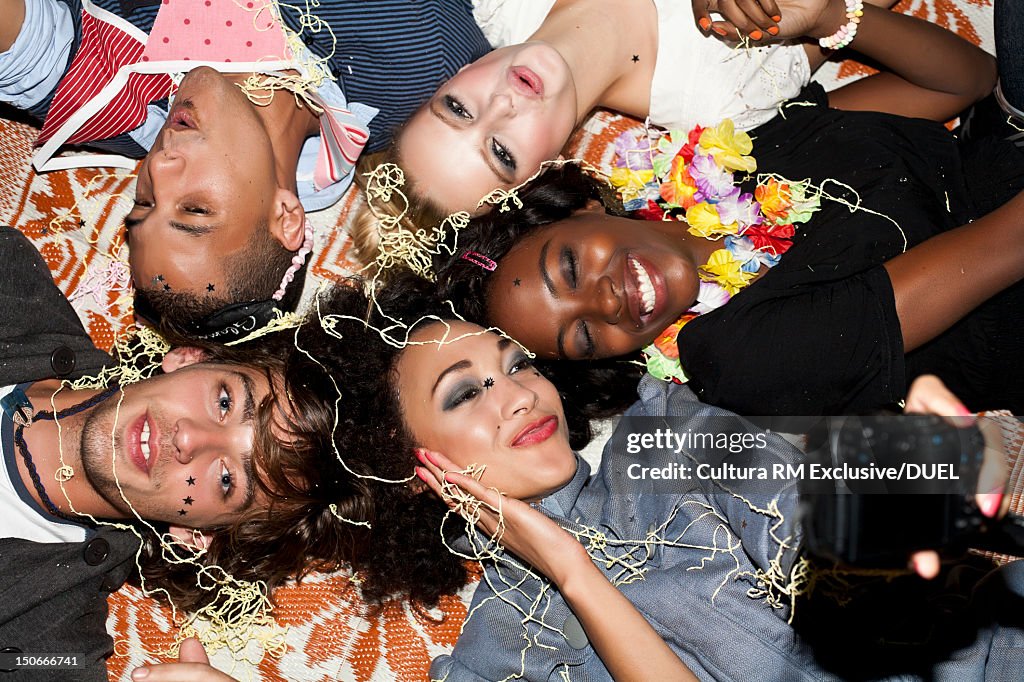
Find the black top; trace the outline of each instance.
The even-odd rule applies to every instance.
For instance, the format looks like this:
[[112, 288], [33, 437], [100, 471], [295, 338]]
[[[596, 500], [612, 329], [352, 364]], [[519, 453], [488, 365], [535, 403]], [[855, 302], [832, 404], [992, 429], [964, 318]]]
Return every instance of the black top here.
[[785, 106], [783, 114], [751, 132], [759, 173], [772, 172], [793, 180], [808, 178], [831, 195], [866, 209], [852, 212], [847, 205], [826, 199], [808, 224], [798, 226], [793, 245], [777, 265], [723, 307], [689, 322], [679, 336], [680, 358], [700, 399], [745, 414], [832, 414], [883, 407], [904, 398], [909, 381], [923, 373], [936, 373], [973, 409], [1009, 407], [1017, 412], [1024, 403], [1024, 363], [1016, 358], [1022, 348], [1017, 323], [1006, 316], [1024, 316], [1024, 287], [1018, 285], [989, 301], [948, 332], [905, 357], [892, 287], [882, 263], [916, 244], [993, 210], [1024, 188], [1024, 154], [1011, 145], [992, 139], [959, 141], [940, 124], [873, 112], [850, 112], [828, 109], [826, 94], [813, 84], [800, 97], [813, 105]]

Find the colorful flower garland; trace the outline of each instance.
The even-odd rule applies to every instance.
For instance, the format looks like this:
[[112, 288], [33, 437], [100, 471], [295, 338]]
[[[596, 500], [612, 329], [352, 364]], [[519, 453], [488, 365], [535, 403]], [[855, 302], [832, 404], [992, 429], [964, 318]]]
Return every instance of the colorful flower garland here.
[[[639, 133], [627, 130], [615, 142], [616, 159], [610, 182], [619, 190], [626, 209], [650, 220], [685, 220], [690, 234], [715, 241], [724, 239], [724, 247], [712, 253], [707, 263], [698, 270], [701, 281], [697, 302], [643, 350], [648, 372], [662, 380], [688, 381], [680, 363], [676, 339], [682, 327], [694, 317], [720, 307], [755, 278], [761, 267], [772, 268], [791, 246], [796, 224], [807, 222], [820, 205], [820, 199], [807, 182], [791, 182], [768, 176], [760, 179], [753, 194], [742, 192], [739, 183], [757, 169], [750, 136], [735, 130], [731, 120], [725, 120], [716, 127], [696, 127], [687, 134], [681, 131]], [[736, 171], [746, 173], [737, 180]]]

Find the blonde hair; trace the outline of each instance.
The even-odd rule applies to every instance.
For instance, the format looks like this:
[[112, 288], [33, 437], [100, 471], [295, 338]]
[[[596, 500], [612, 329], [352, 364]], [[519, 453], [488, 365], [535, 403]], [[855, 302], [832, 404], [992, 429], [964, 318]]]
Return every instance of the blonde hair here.
[[[379, 197], [370, 202], [367, 193], [368, 183], [376, 170], [383, 164], [392, 164], [401, 167], [399, 149], [396, 141], [385, 150], [361, 156], [356, 167], [355, 183], [363, 194], [364, 202], [360, 205], [352, 222], [350, 229], [356, 259], [369, 270], [373, 268], [378, 256], [381, 237], [381, 218], [387, 217], [398, 220], [399, 228], [412, 232], [422, 229], [430, 229], [440, 224], [447, 218], [449, 213], [416, 188], [415, 182], [406, 175], [403, 192], [391, 194], [386, 200]], [[384, 276], [387, 273], [366, 273]]]

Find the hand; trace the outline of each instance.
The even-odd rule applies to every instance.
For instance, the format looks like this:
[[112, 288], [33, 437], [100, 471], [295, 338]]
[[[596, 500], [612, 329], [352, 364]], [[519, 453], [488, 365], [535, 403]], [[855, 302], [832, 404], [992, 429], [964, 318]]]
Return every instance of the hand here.
[[[1009, 500], [1003, 493], [1008, 473], [1002, 435], [998, 426], [991, 421], [983, 420], [978, 425], [985, 439], [985, 454], [978, 482], [978, 490], [983, 491], [976, 494], [976, 503], [983, 514], [991, 518], [1002, 516], [1007, 511]], [[942, 416], [948, 423], [959, 428], [967, 427], [977, 422], [977, 416], [970, 412], [963, 404], [942, 382], [939, 378], [932, 375], [924, 375], [915, 380], [911, 386], [907, 397], [905, 411], [909, 413], [931, 414]], [[931, 579], [938, 575], [940, 567], [940, 557], [935, 551], [921, 551], [911, 556], [911, 566], [922, 578]]]
[[[818, 37], [829, 35], [846, 23], [845, 12], [845, 3], [840, 0], [691, 0], [695, 19], [702, 31], [714, 33], [721, 37], [741, 41], [745, 36], [752, 41], [781, 40], [805, 36]], [[723, 18], [714, 22], [710, 16], [713, 11]]]
[[581, 544], [551, 519], [522, 501], [504, 496], [496, 490], [488, 488], [474, 478], [457, 472], [459, 467], [440, 453], [419, 449], [416, 454], [423, 466], [416, 468], [416, 473], [432, 490], [454, 510], [458, 504], [444, 492], [444, 482], [449, 483], [481, 503], [475, 516], [477, 525], [481, 530], [546, 576], [557, 585], [562, 585], [573, 562], [566, 560], [574, 554], [590, 562]]
[[179, 662], [138, 667], [131, 673], [132, 680], [150, 682], [236, 682], [234, 678], [212, 667], [204, 648], [198, 639], [191, 637], [184, 640], [180, 647]]

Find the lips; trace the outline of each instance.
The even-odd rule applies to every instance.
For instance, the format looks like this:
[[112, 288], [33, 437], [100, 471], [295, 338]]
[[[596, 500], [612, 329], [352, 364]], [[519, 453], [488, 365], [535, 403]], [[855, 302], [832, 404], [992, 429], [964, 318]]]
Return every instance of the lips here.
[[664, 279], [660, 270], [649, 261], [634, 254], [628, 254], [624, 261], [623, 281], [627, 302], [627, 309], [635, 325], [639, 330], [655, 319], [659, 318], [667, 305], [667, 294]]
[[188, 129], [199, 129], [198, 122], [195, 113], [195, 107], [189, 99], [176, 101], [168, 113], [167, 125], [172, 128], [177, 130]]
[[544, 87], [543, 80], [532, 70], [524, 66], [514, 66], [509, 69], [507, 73], [508, 82], [515, 91], [524, 96], [530, 98], [538, 98], [543, 97], [544, 91]]
[[557, 431], [559, 424], [558, 416], [553, 415], [541, 418], [529, 424], [518, 433], [511, 443], [511, 447], [523, 447], [537, 444], [545, 441], [553, 435]]
[[158, 449], [154, 447], [157, 441], [157, 434], [153, 432], [152, 426], [147, 413], [139, 417], [129, 428], [127, 434], [128, 456], [132, 463], [144, 473], [148, 475], [156, 459], [155, 455], [158, 454]]

